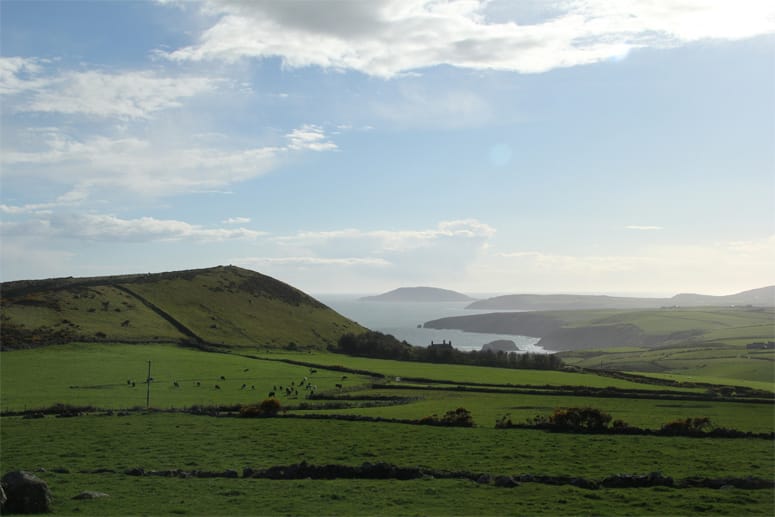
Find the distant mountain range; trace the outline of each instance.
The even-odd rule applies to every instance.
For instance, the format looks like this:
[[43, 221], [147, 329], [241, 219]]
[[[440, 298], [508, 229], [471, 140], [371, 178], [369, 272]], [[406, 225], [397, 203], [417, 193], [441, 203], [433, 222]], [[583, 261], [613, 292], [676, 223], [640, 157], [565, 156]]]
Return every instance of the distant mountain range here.
[[24, 348], [71, 342], [183, 343], [197, 346], [218, 347], [311, 348], [323, 349], [337, 342], [340, 336], [348, 332], [361, 333], [365, 329], [294, 287], [266, 275], [233, 266], [219, 266], [213, 268], [160, 273], [82, 278], [13, 281], [0, 284], [0, 349]]
[[361, 301], [394, 302], [458, 302], [471, 301], [475, 299], [455, 291], [431, 287], [403, 287], [379, 295], [360, 298]]
[[775, 286], [767, 286], [730, 295], [718, 296], [684, 293], [668, 298], [649, 298], [621, 297], [598, 295], [554, 295], [520, 294], [500, 296], [473, 302], [466, 309], [489, 310], [572, 310], [595, 309], [632, 309], [669, 307], [676, 306], [680, 307], [749, 305], [758, 306], [775, 306]]

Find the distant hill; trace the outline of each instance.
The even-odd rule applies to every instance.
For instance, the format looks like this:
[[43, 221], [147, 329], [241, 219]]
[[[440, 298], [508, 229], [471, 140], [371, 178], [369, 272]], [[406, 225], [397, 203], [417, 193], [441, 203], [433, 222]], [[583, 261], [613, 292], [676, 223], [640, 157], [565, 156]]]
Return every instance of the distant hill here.
[[747, 305], [762, 306], [775, 306], [775, 285], [724, 296], [715, 296], [695, 294], [679, 294], [670, 298], [649, 298], [621, 297], [598, 295], [553, 295], [521, 294], [500, 296], [474, 302], [467, 306], [466, 309], [489, 310], [572, 310], [595, 309], [627, 309], [654, 308], [678, 306], [682, 307]]
[[0, 283], [0, 348], [9, 349], [78, 341], [117, 342], [184, 342], [201, 345], [256, 346], [275, 348], [311, 347], [323, 349], [347, 332], [362, 332], [363, 328], [292, 286], [253, 271], [232, 266], [221, 266], [212, 268], [161, 273], [82, 278], [61, 278]]
[[720, 343], [739, 345], [755, 342], [765, 342], [775, 339], [775, 308], [739, 306], [735, 307], [703, 307], [630, 310], [626, 309], [603, 309], [550, 311], [499, 312], [442, 318], [424, 323], [424, 328], [445, 329], [455, 329], [471, 332], [523, 335], [541, 338], [537, 345], [553, 351], [588, 349], [600, 349], [614, 347], [648, 347], [667, 346], [682, 343], [703, 343], [714, 346]]
[[398, 302], [455, 302], [472, 301], [474, 299], [458, 292], [450, 290], [430, 287], [403, 287], [379, 295], [360, 298], [361, 301]]

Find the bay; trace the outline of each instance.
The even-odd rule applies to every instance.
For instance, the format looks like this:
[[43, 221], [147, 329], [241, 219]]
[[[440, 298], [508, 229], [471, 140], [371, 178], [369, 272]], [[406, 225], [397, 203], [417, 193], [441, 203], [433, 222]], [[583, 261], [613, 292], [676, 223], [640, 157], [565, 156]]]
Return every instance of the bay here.
[[482, 345], [497, 340], [505, 339], [513, 341], [522, 352], [541, 353], [550, 352], [537, 345], [539, 338], [527, 336], [467, 332], [457, 330], [441, 330], [421, 327], [424, 322], [439, 318], [484, 313], [493, 311], [481, 311], [464, 309], [471, 302], [393, 302], [361, 301], [357, 295], [316, 295], [316, 298], [336, 311], [369, 329], [392, 335], [413, 345], [424, 347], [432, 343], [451, 342], [454, 348], [466, 351], [480, 350]]

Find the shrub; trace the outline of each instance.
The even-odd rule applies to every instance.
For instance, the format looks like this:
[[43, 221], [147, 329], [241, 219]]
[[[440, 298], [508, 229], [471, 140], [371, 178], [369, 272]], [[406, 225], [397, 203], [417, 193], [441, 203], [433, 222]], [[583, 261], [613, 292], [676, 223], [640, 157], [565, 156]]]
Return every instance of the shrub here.
[[280, 411], [281, 407], [279, 400], [272, 398], [265, 398], [260, 404], [256, 405], [242, 406], [240, 409], [240, 416], [245, 417], [262, 417], [275, 416]]
[[513, 427], [513, 423], [511, 419], [511, 415], [510, 414], [506, 414], [501, 417], [501, 418], [496, 420], [495, 428], [509, 428]]
[[674, 435], [685, 435], [700, 434], [710, 427], [711, 427], [711, 423], [709, 417], [696, 417], [694, 418], [678, 419], [663, 425], [661, 429], [663, 433]]
[[598, 432], [606, 430], [612, 417], [598, 409], [586, 407], [588, 408], [561, 408], [555, 409], [554, 413], [549, 417], [548, 422], [550, 426], [562, 430], [574, 432]]
[[436, 415], [426, 416], [417, 421], [418, 424], [425, 425], [450, 426], [453, 427], [474, 427], [474, 422], [471, 413], [466, 409], [461, 407], [454, 410], [447, 411], [444, 416], [440, 418]]

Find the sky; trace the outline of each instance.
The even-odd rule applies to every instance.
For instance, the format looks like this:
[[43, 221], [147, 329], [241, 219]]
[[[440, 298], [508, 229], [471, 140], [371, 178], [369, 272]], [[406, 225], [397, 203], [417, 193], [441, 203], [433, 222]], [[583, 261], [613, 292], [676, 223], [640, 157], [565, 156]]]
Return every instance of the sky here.
[[471, 293], [729, 294], [775, 283], [775, 4], [765, 0], [462, 0], [128, 1], [93, 2], [0, 0], [0, 280], [156, 272], [232, 264], [270, 275], [310, 293], [377, 293], [403, 286], [435, 286]]

